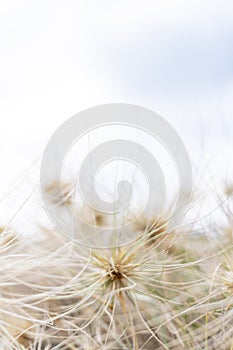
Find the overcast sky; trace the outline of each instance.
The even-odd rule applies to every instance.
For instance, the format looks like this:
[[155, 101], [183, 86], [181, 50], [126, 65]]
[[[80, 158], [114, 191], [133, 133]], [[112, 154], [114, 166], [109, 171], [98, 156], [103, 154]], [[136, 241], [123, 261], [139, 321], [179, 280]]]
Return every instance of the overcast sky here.
[[94, 1], [62, 0], [0, 0], [0, 136], [1, 178], [0, 193], [4, 194], [7, 188], [29, 172], [33, 163], [38, 162], [49, 138], [55, 130], [64, 121], [81, 110], [99, 104], [113, 102], [122, 102], [138, 104], [153, 109], [168, 120], [179, 133], [186, 144], [190, 154], [199, 156], [203, 146], [207, 157], [227, 159], [231, 155], [233, 131], [233, 2], [225, 0], [220, 1], [208, 0], [158, 0], [138, 1], [120, 0], [116, 1], [104, 0]]

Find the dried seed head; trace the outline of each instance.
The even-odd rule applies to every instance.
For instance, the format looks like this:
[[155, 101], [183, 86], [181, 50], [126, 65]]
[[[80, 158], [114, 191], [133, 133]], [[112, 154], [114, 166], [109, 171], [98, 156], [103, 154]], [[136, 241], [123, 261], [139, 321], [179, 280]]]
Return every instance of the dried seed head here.
[[65, 204], [70, 205], [72, 204], [72, 201], [73, 187], [71, 183], [65, 183], [59, 184], [58, 182], [54, 182], [47, 186], [46, 191], [50, 197], [51, 202], [54, 204], [61, 206]]
[[93, 254], [94, 261], [94, 265], [101, 269], [104, 273], [106, 280], [111, 281], [122, 281], [125, 277], [130, 276], [138, 265], [135, 261], [135, 254], [127, 254], [127, 249], [123, 248], [118, 248], [113, 254], [100, 254], [98, 251]]
[[233, 194], [233, 182], [229, 182], [226, 181], [225, 185], [224, 183], [224, 190], [223, 188], [224, 193], [227, 197], [231, 197]]

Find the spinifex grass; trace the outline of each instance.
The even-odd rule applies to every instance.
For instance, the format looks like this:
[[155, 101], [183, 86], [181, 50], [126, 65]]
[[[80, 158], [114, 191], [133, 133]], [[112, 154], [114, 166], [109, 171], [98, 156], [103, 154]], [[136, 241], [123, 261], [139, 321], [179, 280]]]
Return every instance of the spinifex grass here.
[[[231, 226], [214, 228], [219, 232], [220, 241], [213, 234], [211, 240], [209, 235], [214, 223], [195, 234], [195, 224], [179, 226], [168, 232], [169, 217], [168, 213], [163, 216], [142, 220], [135, 225], [135, 240], [126, 246], [104, 249], [90, 248], [74, 243], [48, 228], [38, 228], [39, 237], [26, 238], [16, 234], [9, 228], [1, 228], [0, 255], [0, 274], [1, 278], [0, 303], [0, 346], [0, 350], [17, 349], [45, 350], [54, 349], [172, 349], [176, 350], [185, 349], [231, 349], [233, 333], [232, 329], [233, 303], [233, 275]], [[63, 201], [53, 193], [53, 198], [61, 208], [67, 199], [70, 203], [72, 196], [66, 191], [66, 197]], [[97, 226], [107, 223], [105, 216], [94, 216]], [[230, 224], [232, 216], [229, 210], [224, 212]]]

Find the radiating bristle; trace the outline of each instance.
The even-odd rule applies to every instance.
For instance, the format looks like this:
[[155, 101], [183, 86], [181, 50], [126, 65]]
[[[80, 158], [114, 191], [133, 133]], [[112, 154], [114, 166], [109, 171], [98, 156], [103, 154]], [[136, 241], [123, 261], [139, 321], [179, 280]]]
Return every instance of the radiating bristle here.
[[[233, 295], [232, 226], [214, 225], [216, 232], [211, 238], [204, 230], [202, 234], [195, 232], [195, 224], [180, 225], [169, 231], [169, 210], [166, 215], [151, 219], [145, 215], [140, 221], [135, 223], [135, 239], [123, 247], [119, 246], [103, 249], [85, 247], [67, 239], [57, 232], [46, 227], [39, 227], [36, 235], [28, 237], [16, 234], [14, 229], [7, 227], [0, 227], [0, 274], [1, 278], [0, 303], [0, 349], [34, 350], [67, 349], [161, 349], [231, 349], [233, 336], [232, 319]], [[108, 224], [108, 219], [101, 213], [90, 213], [89, 209], [83, 212], [86, 219], [100, 227]], [[53, 197], [60, 205], [71, 198], [72, 187], [67, 186], [63, 198]], [[230, 211], [223, 211], [230, 223]], [[54, 190], [54, 183], [48, 190]]]

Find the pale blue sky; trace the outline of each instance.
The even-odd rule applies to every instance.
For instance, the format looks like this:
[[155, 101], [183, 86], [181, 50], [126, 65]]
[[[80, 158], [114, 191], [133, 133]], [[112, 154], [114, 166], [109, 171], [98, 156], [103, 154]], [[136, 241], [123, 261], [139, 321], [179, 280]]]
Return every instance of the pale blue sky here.
[[1, 191], [14, 182], [29, 169], [35, 160], [39, 159], [49, 138], [56, 128], [65, 120], [83, 109], [99, 104], [111, 102], [122, 102], [138, 104], [153, 109], [167, 119], [176, 129], [184, 140], [190, 153], [199, 156], [204, 142], [206, 158], [211, 157], [226, 159], [232, 148], [233, 130], [233, 5], [232, 1], [196, 0], [120, 0], [116, 1], [102, 0], [98, 1], [80, 0], [43, 0], [39, 1], [23, 0], [0, 0], [0, 7], [0, 132], [2, 175]]
[[[103, 63], [107, 74], [111, 74], [117, 81], [118, 79], [130, 89], [138, 91], [143, 95], [152, 92], [161, 92], [165, 95], [179, 93], [183, 95], [198, 93], [202, 94], [211, 91], [220, 90], [233, 82], [233, 4], [229, 1], [152, 1], [144, 2], [144, 6], [147, 10], [142, 9], [143, 2], [131, 2], [132, 7], [126, 5], [126, 8], [121, 1], [113, 6], [109, 6], [103, 11], [99, 5], [93, 10], [92, 6], [88, 7], [90, 12], [94, 11], [103, 21], [94, 26], [94, 30], [89, 32], [89, 38], [93, 41], [95, 50], [95, 58], [99, 64]], [[117, 16], [121, 17], [119, 21]]]

